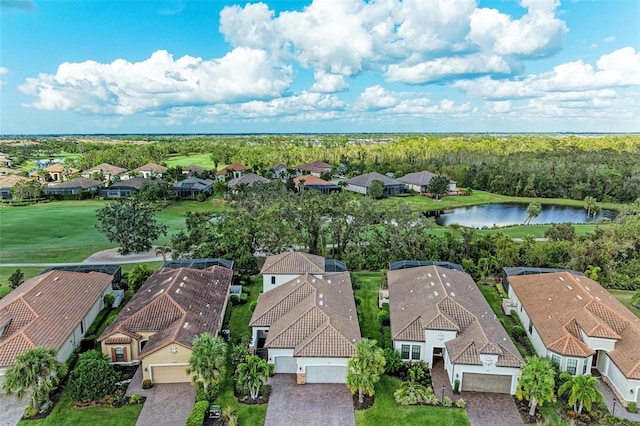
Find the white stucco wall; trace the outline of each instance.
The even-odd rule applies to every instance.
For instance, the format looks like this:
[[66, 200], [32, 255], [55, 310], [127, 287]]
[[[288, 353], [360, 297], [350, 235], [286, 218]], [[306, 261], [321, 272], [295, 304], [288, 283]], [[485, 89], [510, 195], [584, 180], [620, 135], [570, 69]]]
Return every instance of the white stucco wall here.
[[91, 325], [99, 313], [104, 307], [103, 299], [105, 294], [111, 293], [111, 287], [109, 286], [94, 303], [81, 322], [77, 324], [74, 330], [66, 339], [62, 346], [57, 351], [57, 359], [64, 362], [70, 357], [74, 349], [79, 346], [87, 330]]
[[289, 357], [293, 357], [293, 349], [287, 349], [289, 348], [285, 349], [269, 349], [268, 352], [268, 359], [270, 363], [274, 363], [274, 359], [277, 357], [284, 356]]
[[638, 392], [640, 392], [640, 380], [627, 379], [611, 359], [608, 359], [608, 370], [606, 375], [618, 392], [628, 403], [633, 401], [638, 402]]
[[365, 187], [356, 185], [348, 184], [348, 185], [346, 188], [347, 190], [359, 193], [366, 195], [367, 193], [367, 188]]
[[463, 373], [467, 373], [486, 374], [511, 376], [511, 383], [510, 394], [515, 394], [518, 380], [520, 376], [520, 369], [511, 367], [497, 367], [496, 364], [498, 356], [496, 355], [481, 355], [480, 357], [483, 362], [483, 365], [452, 364], [446, 351], [445, 352], [444, 356], [445, 362], [445, 369], [446, 369], [450, 384], [453, 388], [456, 379], [460, 381], [460, 389], [462, 389]]
[[592, 349], [597, 350], [604, 350], [608, 352], [613, 351], [615, 347], [616, 340], [612, 339], [600, 338], [587, 336], [581, 329], [581, 334], [583, 342]]
[[306, 368], [310, 366], [342, 366], [346, 367], [348, 363], [349, 358], [333, 358], [297, 357], [298, 372], [306, 372]]

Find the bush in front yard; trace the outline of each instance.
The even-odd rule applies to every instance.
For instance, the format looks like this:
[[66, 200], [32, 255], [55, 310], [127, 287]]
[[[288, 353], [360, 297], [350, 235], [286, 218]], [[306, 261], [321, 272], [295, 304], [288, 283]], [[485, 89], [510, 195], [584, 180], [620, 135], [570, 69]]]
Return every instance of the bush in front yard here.
[[100, 352], [95, 350], [91, 350], [80, 356], [77, 365], [70, 374], [67, 389], [72, 398], [76, 401], [95, 401], [115, 392], [116, 388], [116, 384], [120, 379], [120, 374], [109, 363], [106, 357]]
[[204, 422], [205, 415], [209, 407], [209, 401], [199, 401], [195, 403], [195, 404], [191, 412], [186, 421], [186, 426], [202, 426]]
[[142, 389], [150, 389], [152, 386], [152, 381], [149, 379], [144, 379], [142, 383]]

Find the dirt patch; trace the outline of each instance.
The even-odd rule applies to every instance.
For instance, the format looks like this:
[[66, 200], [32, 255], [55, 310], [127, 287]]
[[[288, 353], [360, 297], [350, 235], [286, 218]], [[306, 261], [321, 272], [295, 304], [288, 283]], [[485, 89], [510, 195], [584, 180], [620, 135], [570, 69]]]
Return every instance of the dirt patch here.
[[354, 409], [357, 410], [364, 410], [370, 408], [374, 403], [374, 396], [369, 396], [365, 394], [363, 397], [363, 401], [361, 404], [359, 401], [358, 393], [356, 393], [353, 397], [353, 401]]

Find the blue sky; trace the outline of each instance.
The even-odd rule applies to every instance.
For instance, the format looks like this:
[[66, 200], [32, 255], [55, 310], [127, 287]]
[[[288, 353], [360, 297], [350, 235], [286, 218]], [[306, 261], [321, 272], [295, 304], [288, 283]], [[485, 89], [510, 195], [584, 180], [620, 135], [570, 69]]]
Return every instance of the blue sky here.
[[430, 0], [339, 0], [240, 2], [221, 0], [160, 1], [46, 0], [0, 0], [0, 134], [87, 133], [461, 132], [640, 132], [640, 0], [583, 1], [525, 0], [518, 1]]

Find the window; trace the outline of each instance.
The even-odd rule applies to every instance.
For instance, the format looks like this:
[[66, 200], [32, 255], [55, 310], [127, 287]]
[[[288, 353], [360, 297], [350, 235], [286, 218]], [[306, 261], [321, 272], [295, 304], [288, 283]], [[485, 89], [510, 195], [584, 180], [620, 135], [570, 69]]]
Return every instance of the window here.
[[529, 324], [528, 331], [529, 329], [529, 334], [532, 334], [533, 326], [533, 325], [531, 321], [532, 320], [529, 320]]
[[404, 345], [401, 345], [401, 359], [405, 360], [410, 358], [409, 357], [410, 345], [406, 344], [402, 344]]
[[569, 374], [574, 375], [576, 374], [577, 368], [577, 360], [575, 359], [570, 359], [572, 358], [568, 359], [567, 360], [567, 368], [566, 370]]
[[551, 357], [552, 362], [559, 366], [560, 366], [561, 359], [560, 356], [556, 355], [557, 354], [552, 354]]
[[583, 365], [582, 374], [586, 374], [587, 368], [587, 364], [586, 360], [584, 360]]
[[84, 334], [84, 321], [83, 319], [80, 323], [81, 330], [81, 334], [85, 335]]
[[117, 347], [113, 350], [115, 350], [115, 362], [123, 362], [125, 361], [124, 356], [124, 348], [122, 347]]
[[420, 360], [421, 348], [419, 345], [412, 345], [411, 359], [414, 360]]
[[273, 276], [271, 278], [271, 285], [275, 285], [276, 283], [276, 278], [277, 277]]

